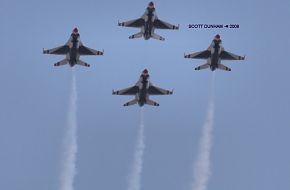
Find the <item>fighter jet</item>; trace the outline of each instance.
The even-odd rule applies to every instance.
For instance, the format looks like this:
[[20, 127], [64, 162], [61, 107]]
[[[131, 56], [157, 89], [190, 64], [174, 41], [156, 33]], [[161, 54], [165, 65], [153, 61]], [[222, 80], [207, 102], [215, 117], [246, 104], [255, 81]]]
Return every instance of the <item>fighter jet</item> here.
[[168, 95], [173, 94], [173, 91], [166, 90], [155, 86], [149, 81], [149, 76], [148, 71], [146, 68], [142, 73], [139, 80], [138, 81], [134, 86], [120, 90], [115, 91], [113, 90], [112, 94], [115, 95], [135, 95], [135, 99], [132, 100], [124, 104], [124, 106], [128, 106], [133, 105], [138, 103], [141, 108], [144, 104], [147, 104], [153, 106], [159, 106], [159, 104], [149, 99], [149, 95]]
[[151, 38], [164, 41], [166, 39], [154, 33], [155, 28], [156, 29], [179, 29], [179, 26], [176, 26], [163, 21], [159, 19], [158, 19], [153, 2], [150, 2], [144, 13], [141, 18], [136, 19], [124, 22], [118, 22], [119, 27], [120, 26], [141, 28], [141, 31], [129, 37], [129, 39], [140, 38], [143, 36], [145, 40], [147, 40]]
[[68, 64], [72, 67], [77, 64], [83, 66], [90, 67], [90, 65], [84, 61], [80, 60], [80, 55], [103, 55], [104, 52], [98, 51], [84, 46], [80, 39], [80, 35], [77, 28], [74, 28], [70, 37], [68, 41], [65, 45], [61, 46], [51, 49], [46, 49], [48, 50], [43, 49], [43, 54], [51, 54], [62, 55], [66, 55], [66, 58], [54, 64], [54, 66], [59, 66], [63, 65]]
[[209, 68], [213, 71], [217, 69], [219, 69], [227, 71], [231, 71], [231, 69], [222, 64], [221, 65], [221, 60], [244, 60], [245, 58], [245, 56], [241, 57], [243, 56], [236, 55], [232, 53], [225, 51], [221, 43], [220, 35], [217, 34], [214, 38], [211, 44], [207, 50], [199, 52], [196, 52], [188, 55], [184, 55], [184, 58], [201, 59], [207, 59], [207, 63], [206, 63], [195, 68], [195, 70], [199, 70]]

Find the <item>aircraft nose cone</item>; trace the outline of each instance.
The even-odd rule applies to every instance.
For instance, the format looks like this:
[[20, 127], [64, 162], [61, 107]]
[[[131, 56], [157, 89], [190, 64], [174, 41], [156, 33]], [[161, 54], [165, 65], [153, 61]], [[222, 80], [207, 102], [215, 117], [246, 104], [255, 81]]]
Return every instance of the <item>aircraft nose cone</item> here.
[[148, 70], [146, 69], [144, 69], [143, 73], [146, 74], [148, 74]]
[[73, 31], [73, 33], [78, 33], [78, 28], [74, 28]]
[[217, 34], [214, 38], [214, 40], [213, 41], [217, 44], [221, 43], [221, 39], [219, 34]]
[[148, 7], [150, 8], [154, 8], [154, 4], [151, 0], [151, 2], [149, 2]]
[[215, 37], [215, 39], [220, 39], [220, 35], [218, 33]]

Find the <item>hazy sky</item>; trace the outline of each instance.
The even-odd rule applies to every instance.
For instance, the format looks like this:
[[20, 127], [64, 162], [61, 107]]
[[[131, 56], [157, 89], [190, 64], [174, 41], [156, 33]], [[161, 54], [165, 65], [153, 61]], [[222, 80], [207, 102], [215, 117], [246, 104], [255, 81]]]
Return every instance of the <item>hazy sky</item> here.
[[[5, 0], [1, 2], [0, 13], [1, 32], [0, 107], [0, 189], [11, 190], [46, 190], [59, 189], [61, 146], [67, 119], [68, 101], [70, 91], [71, 69], [68, 65], [61, 67], [52, 67], [63, 56], [42, 55], [42, 48], [51, 48], [64, 44], [68, 39], [73, 28], [78, 26], [82, 42], [89, 47], [105, 51], [104, 56], [82, 57], [81, 59], [91, 64], [90, 68], [76, 66], [76, 73], [78, 100], [78, 137], [77, 174], [75, 181], [75, 189], [125, 190], [133, 156], [139, 121], [139, 106], [125, 107], [121, 106], [134, 97], [111, 96], [112, 90], [130, 86], [136, 82], [142, 70], [148, 68], [153, 84], [168, 89], [174, 89], [173, 96], [151, 97], [160, 104], [160, 108], [145, 106], [145, 141], [146, 145], [142, 181], [142, 190], [191, 190], [193, 161], [196, 159], [199, 139], [206, 114], [212, 72], [208, 70], [196, 71], [192, 68], [206, 61], [184, 59], [182, 54], [207, 49], [214, 35], [220, 34], [226, 50], [242, 55], [246, 55], [246, 61], [223, 61], [226, 66], [233, 68], [231, 72], [216, 71], [216, 106], [213, 132], [212, 173], [207, 190], [227, 189], [244, 190], [257, 190], [290, 189], [290, 124], [290, 77], [289, 73], [290, 65], [288, 56], [290, 51], [290, 0], [274, 1], [251, 0], [235, 1], [226, 0], [214, 1], [205, 0], [163, 1], [154, 1], [159, 18], [171, 23], [180, 25], [180, 31], [159, 30], [155, 32], [164, 37], [166, 41], [136, 39], [131, 41], [127, 37], [139, 31], [137, 29], [117, 27], [118, 20], [123, 21], [141, 17], [149, 1], [99, 1], [95, 0], [69, 1]], [[186, 25], [195, 23], [224, 24], [239, 24], [241, 29], [189, 29]]]

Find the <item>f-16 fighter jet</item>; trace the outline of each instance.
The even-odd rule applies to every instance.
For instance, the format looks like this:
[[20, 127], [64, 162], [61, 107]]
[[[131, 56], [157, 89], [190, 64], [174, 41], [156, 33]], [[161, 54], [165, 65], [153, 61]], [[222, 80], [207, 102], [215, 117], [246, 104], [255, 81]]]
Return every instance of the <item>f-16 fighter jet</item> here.
[[221, 65], [221, 60], [244, 60], [245, 58], [245, 56], [241, 57], [243, 56], [236, 55], [232, 53], [225, 51], [221, 44], [221, 42], [220, 35], [216, 35], [208, 49], [204, 51], [193, 53], [188, 55], [184, 55], [184, 58], [201, 59], [207, 59], [207, 63], [206, 63], [195, 68], [195, 70], [199, 70], [209, 68], [213, 71], [217, 69], [219, 69], [227, 71], [231, 71], [231, 69], [222, 64]]
[[173, 91], [166, 90], [155, 86], [149, 81], [149, 75], [147, 69], [145, 69], [142, 73], [139, 80], [138, 81], [134, 86], [124, 89], [115, 91], [113, 90], [112, 94], [115, 95], [135, 95], [135, 99], [132, 100], [124, 104], [124, 106], [128, 106], [133, 105], [138, 103], [141, 108], [144, 104], [146, 104], [154, 106], [159, 106], [159, 104], [149, 99], [149, 95], [168, 95], [173, 93]]
[[59, 66], [63, 65], [68, 64], [72, 67], [77, 64], [83, 66], [90, 67], [90, 65], [84, 61], [80, 60], [80, 55], [103, 55], [104, 52], [98, 51], [84, 46], [80, 40], [80, 35], [77, 28], [74, 28], [72, 33], [68, 41], [65, 45], [61, 46], [51, 49], [43, 50], [43, 54], [47, 54], [66, 55], [66, 58], [54, 64], [54, 66]]
[[153, 2], [150, 2], [144, 13], [141, 18], [136, 19], [125, 22], [118, 23], [119, 26], [141, 28], [141, 32], [135, 34], [129, 37], [129, 39], [144, 37], [145, 41], [151, 38], [164, 41], [166, 39], [154, 33], [155, 28], [156, 29], [179, 29], [179, 26], [176, 26], [163, 21], [159, 19], [158, 19]]

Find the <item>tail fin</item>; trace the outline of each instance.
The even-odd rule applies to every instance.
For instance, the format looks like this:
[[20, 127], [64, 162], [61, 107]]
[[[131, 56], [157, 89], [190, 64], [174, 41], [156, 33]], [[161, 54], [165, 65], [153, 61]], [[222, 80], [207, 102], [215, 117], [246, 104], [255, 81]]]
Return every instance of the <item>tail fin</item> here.
[[217, 68], [223, 70], [227, 71], [231, 71], [231, 69], [222, 64], [219, 63]]
[[143, 36], [143, 33], [141, 32], [134, 34], [130, 36], [129, 35], [129, 39], [140, 38]]
[[124, 104], [123, 106], [128, 106], [132, 105], [137, 104], [138, 100], [136, 99], [134, 99]]
[[151, 36], [152, 38], [163, 41], [166, 39], [161, 36], [155, 33], [154, 32]]
[[68, 63], [68, 60], [66, 59], [64, 59], [54, 64], [54, 66], [60, 66], [64, 65]]
[[156, 102], [149, 99], [146, 101], [146, 104], [153, 106], [158, 106], [160, 105]]
[[87, 63], [81, 60], [79, 60], [78, 59], [77, 64], [80, 65], [87, 67], [89, 67], [91, 66]]
[[195, 68], [195, 70], [199, 70], [206, 69], [210, 67], [210, 64], [208, 63], [201, 65]]

